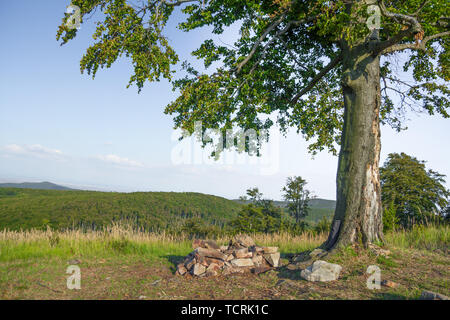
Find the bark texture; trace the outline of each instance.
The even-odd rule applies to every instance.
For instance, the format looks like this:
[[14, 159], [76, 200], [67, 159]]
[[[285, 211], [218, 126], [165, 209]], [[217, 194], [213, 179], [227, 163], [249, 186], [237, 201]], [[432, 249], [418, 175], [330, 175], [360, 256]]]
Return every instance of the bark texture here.
[[343, 70], [344, 77], [342, 82], [345, 109], [344, 114], [344, 123], [337, 175], [337, 203], [331, 231], [328, 240], [324, 245], [327, 250], [340, 246], [361, 242], [366, 246], [370, 243], [383, 240], [382, 223], [381, 191], [379, 169], [379, 163], [381, 146], [380, 139], [380, 101], [381, 97], [380, 88], [380, 58], [371, 54], [369, 49], [370, 42], [362, 45], [344, 50]]

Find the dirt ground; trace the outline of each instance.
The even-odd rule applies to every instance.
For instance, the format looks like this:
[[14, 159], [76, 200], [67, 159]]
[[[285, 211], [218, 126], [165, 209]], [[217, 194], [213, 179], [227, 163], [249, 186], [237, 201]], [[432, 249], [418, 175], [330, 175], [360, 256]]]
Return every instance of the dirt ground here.
[[[67, 278], [71, 275], [66, 273], [69, 262], [54, 258], [50, 260], [42, 259], [31, 261], [23, 261], [0, 263], [0, 299], [161, 299], [169, 300], [200, 299], [311, 299], [417, 299], [423, 290], [430, 290], [449, 296], [450, 260], [449, 254], [440, 250], [432, 251], [422, 251], [410, 249], [399, 249], [391, 248], [392, 253], [389, 258], [378, 257], [366, 252], [356, 252], [351, 250], [330, 258], [332, 262], [339, 263], [343, 267], [339, 280], [325, 283], [309, 282], [300, 278], [300, 271], [290, 271], [285, 266], [259, 275], [254, 274], [221, 276], [214, 278], [201, 278], [175, 276], [175, 265], [184, 258], [177, 256], [168, 256], [163, 259], [147, 259], [143, 257], [116, 257], [108, 259], [82, 259], [78, 261], [81, 273], [81, 289], [67, 289]], [[366, 283], [369, 276], [366, 272], [369, 265], [376, 265], [380, 267], [382, 280], [389, 280], [398, 285], [394, 288], [383, 286], [378, 290], [369, 290]], [[284, 256], [283, 263], [287, 263], [289, 256]]]

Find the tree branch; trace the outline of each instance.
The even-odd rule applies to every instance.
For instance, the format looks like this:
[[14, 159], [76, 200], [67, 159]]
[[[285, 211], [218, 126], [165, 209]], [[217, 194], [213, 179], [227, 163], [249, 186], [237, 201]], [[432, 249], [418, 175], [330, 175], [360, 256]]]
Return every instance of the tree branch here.
[[391, 18], [399, 23], [405, 24], [409, 25], [413, 32], [417, 33], [422, 31], [422, 27], [417, 19], [413, 14], [412, 16], [398, 13], [395, 13], [388, 11], [384, 3], [384, 0], [379, 0], [379, 6], [381, 11], [383, 15], [389, 18]]
[[[252, 49], [249, 54], [236, 68], [236, 74], [239, 74], [242, 69], [249, 61], [255, 54], [258, 48], [271, 32], [282, 23], [286, 15], [282, 14], [279, 19], [269, 26], [265, 31], [259, 38], [257, 42], [253, 45]], [[265, 52], [269, 46], [277, 38], [281, 40], [279, 37], [285, 33], [294, 25], [296, 26], [313, 21], [317, 17], [311, 17], [301, 20], [289, 21], [286, 26], [281, 30], [276, 33], [273, 38], [269, 40], [269, 41], [263, 48], [264, 51], [263, 56], [257, 63], [257, 64], [265, 57]], [[252, 71], [256, 68], [253, 66]]]
[[[386, 53], [385, 51], [391, 49], [404, 38], [421, 33], [423, 30], [422, 26], [416, 17], [417, 15], [427, 3], [429, 1], [424, 1], [421, 7], [412, 16], [388, 11], [384, 3], [384, 0], [379, 0], [379, 6], [382, 13], [385, 16], [392, 19], [398, 23], [410, 26], [405, 30], [400, 31], [399, 33], [387, 40], [381, 42], [376, 45], [373, 52], [376, 56], [381, 53]], [[391, 52], [397, 50], [392, 50]]]
[[239, 64], [236, 69], [236, 73], [238, 74], [246, 63], [252, 58], [260, 44], [265, 40], [269, 33], [277, 27], [284, 19], [286, 14], [282, 14], [275, 22], [271, 24], [259, 38], [257, 42], [253, 45], [252, 49], [245, 59], [240, 63]]
[[343, 58], [342, 54], [340, 54], [334, 59], [324, 68], [313, 78], [309, 84], [305, 87], [291, 100], [291, 104], [295, 104], [301, 97], [313, 88], [316, 84], [318, 82], [330, 71], [335, 67], [341, 62]]
[[199, 2], [199, 0], [178, 0], [174, 2], [167, 2], [166, 0], [162, 0], [163, 3], [169, 6], [179, 6], [185, 3], [194, 2]]
[[415, 13], [412, 15], [415, 17], [417, 17], [426, 5], [430, 3], [430, 0], [425, 0]]
[[413, 43], [397, 44], [386, 48], [381, 51], [381, 54], [386, 54], [394, 52], [408, 49], [415, 50], [419, 50], [426, 51], [426, 46], [427, 42], [428, 42], [435, 39], [444, 37], [450, 35], [450, 31], [446, 31], [446, 32], [439, 33], [431, 36], [425, 37], [421, 42]]

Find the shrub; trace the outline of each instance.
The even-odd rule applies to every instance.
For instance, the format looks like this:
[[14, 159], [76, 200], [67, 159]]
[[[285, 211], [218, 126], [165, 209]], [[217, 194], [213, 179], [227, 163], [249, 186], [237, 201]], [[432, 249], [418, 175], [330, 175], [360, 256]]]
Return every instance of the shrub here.
[[396, 226], [398, 226], [399, 220], [397, 216], [397, 212], [394, 203], [392, 201], [388, 207], [384, 209], [383, 218], [383, 227], [384, 231], [395, 230]]
[[318, 233], [327, 233], [330, 231], [331, 225], [331, 221], [325, 217], [323, 217], [316, 225], [314, 228], [314, 232], [315, 231]]

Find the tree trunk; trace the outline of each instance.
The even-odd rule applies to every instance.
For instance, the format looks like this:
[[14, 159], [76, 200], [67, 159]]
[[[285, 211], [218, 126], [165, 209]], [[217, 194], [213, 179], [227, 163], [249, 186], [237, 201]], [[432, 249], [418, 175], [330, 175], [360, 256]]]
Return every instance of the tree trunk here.
[[342, 85], [344, 101], [344, 123], [337, 175], [337, 203], [331, 231], [327, 241], [324, 245], [327, 250], [356, 243], [361, 243], [365, 246], [376, 241], [383, 241], [381, 193], [379, 170], [379, 162], [381, 146], [380, 139], [380, 127], [379, 120], [381, 95], [380, 90], [380, 57], [371, 55], [369, 48], [370, 42], [356, 47], [344, 49], [343, 72], [344, 76]]

